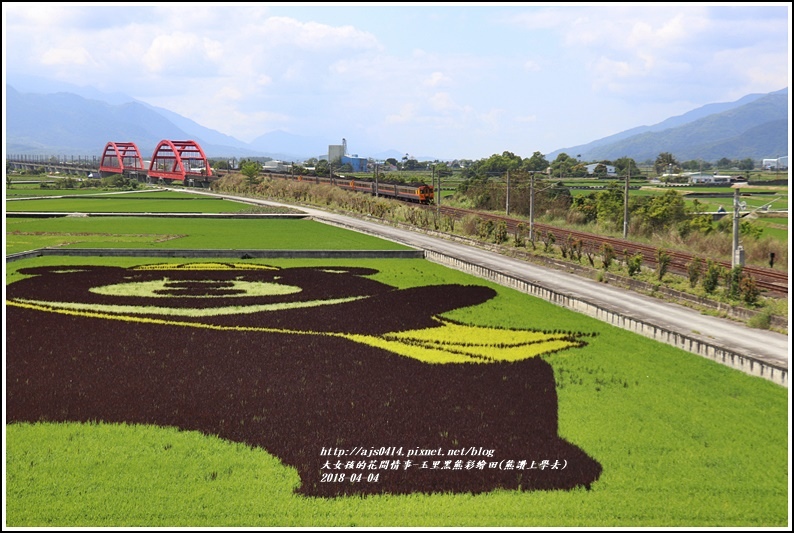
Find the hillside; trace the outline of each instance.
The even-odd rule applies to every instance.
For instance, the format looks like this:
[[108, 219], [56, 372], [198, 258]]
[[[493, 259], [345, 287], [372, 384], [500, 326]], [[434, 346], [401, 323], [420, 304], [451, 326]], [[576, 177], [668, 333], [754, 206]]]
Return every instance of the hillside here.
[[788, 153], [788, 88], [765, 95], [749, 95], [732, 103], [703, 106], [684, 115], [665, 120], [657, 125], [637, 128], [586, 144], [558, 150], [549, 154], [546, 158], [553, 160], [560, 153], [566, 153], [586, 161], [612, 160], [626, 156], [633, 158], [638, 161], [653, 160], [662, 152], [670, 152], [679, 160], [702, 159], [708, 161], [714, 161], [723, 157], [734, 159], [752, 158], [758, 160]]
[[133, 101], [114, 105], [69, 93], [41, 94], [23, 94], [7, 84], [6, 89], [6, 149], [8, 154], [41, 154], [100, 155], [107, 142], [134, 142], [145, 157], [154, 152], [157, 145], [162, 139], [196, 140], [207, 153], [234, 156], [262, 156], [257, 151], [243, 147], [217, 144], [185, 131], [163, 114], [178, 115]]

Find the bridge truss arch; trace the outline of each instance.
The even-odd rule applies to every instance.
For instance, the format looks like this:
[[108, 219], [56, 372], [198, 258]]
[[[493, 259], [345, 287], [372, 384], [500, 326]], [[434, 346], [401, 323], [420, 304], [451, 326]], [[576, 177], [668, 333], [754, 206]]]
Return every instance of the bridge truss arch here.
[[148, 171], [149, 178], [157, 178], [165, 180], [188, 181], [194, 180], [203, 182], [209, 180], [212, 176], [212, 170], [202, 149], [195, 141], [162, 140], [156, 148], [151, 160]]
[[123, 174], [127, 171], [144, 171], [144, 164], [139, 150], [135, 143], [129, 142], [114, 142], [110, 141], [105, 147], [100, 163], [99, 169], [100, 175], [105, 176], [112, 174]]

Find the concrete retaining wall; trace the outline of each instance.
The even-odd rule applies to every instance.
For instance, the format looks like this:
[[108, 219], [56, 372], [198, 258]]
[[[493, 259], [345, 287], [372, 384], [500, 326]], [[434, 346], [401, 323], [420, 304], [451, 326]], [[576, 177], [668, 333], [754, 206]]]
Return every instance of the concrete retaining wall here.
[[666, 329], [661, 326], [643, 321], [612, 309], [579, 299], [497, 271], [451, 256], [434, 251], [425, 250], [426, 259], [482, 278], [536, 297], [595, 318], [613, 325], [710, 359], [719, 363], [755, 376], [761, 377], [788, 388], [788, 375], [787, 368], [774, 361], [767, 360], [762, 356], [753, 357], [737, 353], [717, 343]]

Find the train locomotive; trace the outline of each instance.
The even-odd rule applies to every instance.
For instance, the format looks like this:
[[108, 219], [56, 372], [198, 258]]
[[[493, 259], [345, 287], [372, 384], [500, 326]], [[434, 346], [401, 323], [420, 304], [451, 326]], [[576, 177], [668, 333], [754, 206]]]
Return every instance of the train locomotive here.
[[378, 181], [367, 178], [356, 178], [340, 176], [310, 176], [275, 173], [266, 173], [270, 178], [292, 180], [318, 184], [330, 184], [349, 191], [367, 193], [373, 195], [423, 204], [434, 204], [434, 188], [424, 183], [414, 183], [408, 184]]

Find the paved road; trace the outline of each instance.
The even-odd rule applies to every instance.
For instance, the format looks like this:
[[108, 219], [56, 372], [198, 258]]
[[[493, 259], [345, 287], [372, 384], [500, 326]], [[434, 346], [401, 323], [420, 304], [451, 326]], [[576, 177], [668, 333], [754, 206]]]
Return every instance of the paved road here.
[[[704, 315], [689, 308], [556, 270], [528, 263], [470, 246], [437, 238], [421, 233], [311, 208], [299, 207], [315, 219], [353, 228], [417, 248], [436, 251], [487, 267], [573, 297], [605, 307], [614, 308], [634, 318], [692, 337], [704, 339], [740, 354], [776, 362], [787, 369], [791, 351], [789, 336], [769, 331], [750, 328], [731, 320]], [[247, 198], [223, 195], [248, 202], [295, 207], [270, 201], [257, 201]]]

